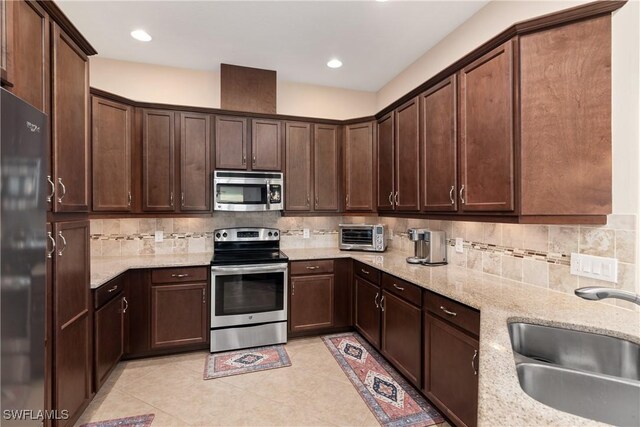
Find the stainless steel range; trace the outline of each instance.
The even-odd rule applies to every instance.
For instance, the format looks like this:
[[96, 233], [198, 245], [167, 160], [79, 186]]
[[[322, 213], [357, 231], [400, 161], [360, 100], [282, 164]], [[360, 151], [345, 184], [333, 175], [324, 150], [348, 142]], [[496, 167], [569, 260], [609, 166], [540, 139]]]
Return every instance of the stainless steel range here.
[[288, 258], [279, 250], [280, 234], [279, 229], [261, 228], [230, 228], [214, 230], [214, 253], [211, 263], [211, 352], [283, 343], [287, 342], [287, 282]]

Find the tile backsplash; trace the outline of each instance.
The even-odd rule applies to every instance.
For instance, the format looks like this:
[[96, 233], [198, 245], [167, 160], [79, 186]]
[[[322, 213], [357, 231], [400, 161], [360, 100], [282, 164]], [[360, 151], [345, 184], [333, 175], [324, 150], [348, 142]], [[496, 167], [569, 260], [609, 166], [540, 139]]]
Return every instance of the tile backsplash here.
[[[280, 229], [282, 249], [338, 247], [338, 224], [342, 222], [355, 223], [362, 222], [387, 224], [389, 231], [389, 247], [411, 255], [414, 244], [408, 240], [407, 229], [413, 227], [445, 231], [449, 240], [448, 259], [450, 264], [572, 294], [575, 288], [594, 285], [614, 286], [610, 283], [569, 275], [570, 254], [574, 252], [619, 258], [618, 288], [640, 293], [640, 285], [636, 280], [636, 252], [637, 228], [635, 215], [609, 215], [607, 224], [603, 226], [537, 225], [505, 224], [380, 217], [371, 216], [363, 217], [346, 216], [320, 217], [283, 217], [278, 213], [216, 213], [214, 217], [186, 218], [91, 219], [91, 252], [93, 256], [115, 256], [209, 252], [213, 250], [213, 230], [218, 228], [261, 225]], [[455, 237], [463, 238], [464, 253], [456, 253], [454, 247]], [[617, 300], [606, 300], [611, 304], [633, 309], [638, 309], [633, 304]], [[161, 230], [164, 234], [164, 242], [154, 242], [154, 232]], [[303, 239], [304, 228], [310, 229], [310, 238]]]

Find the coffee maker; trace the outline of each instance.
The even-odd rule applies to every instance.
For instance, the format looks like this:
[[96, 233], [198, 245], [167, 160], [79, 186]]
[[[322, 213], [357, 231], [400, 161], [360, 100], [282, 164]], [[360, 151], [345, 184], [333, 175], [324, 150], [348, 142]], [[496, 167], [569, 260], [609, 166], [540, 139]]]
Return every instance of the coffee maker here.
[[446, 257], [446, 239], [445, 232], [441, 231], [434, 231], [426, 229], [418, 229], [412, 228], [408, 230], [409, 240], [414, 242], [415, 247], [414, 252], [414, 256], [407, 258], [407, 262], [411, 264], [436, 265], [443, 265], [447, 264]]

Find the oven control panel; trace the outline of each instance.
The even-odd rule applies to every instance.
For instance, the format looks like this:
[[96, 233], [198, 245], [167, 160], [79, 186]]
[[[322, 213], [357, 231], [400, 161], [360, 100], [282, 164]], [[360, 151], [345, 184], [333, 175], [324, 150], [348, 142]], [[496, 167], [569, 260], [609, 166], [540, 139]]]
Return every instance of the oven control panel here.
[[238, 242], [261, 241], [280, 241], [280, 230], [271, 228], [255, 228], [245, 227], [243, 228], [236, 228], [216, 229], [214, 232], [214, 241], [219, 242]]

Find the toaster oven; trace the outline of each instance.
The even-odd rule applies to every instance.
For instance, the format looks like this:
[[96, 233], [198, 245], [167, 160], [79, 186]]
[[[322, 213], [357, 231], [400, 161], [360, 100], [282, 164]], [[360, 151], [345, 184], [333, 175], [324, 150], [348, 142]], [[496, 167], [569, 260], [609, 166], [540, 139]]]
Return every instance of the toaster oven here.
[[381, 224], [370, 225], [368, 224], [339, 224], [339, 249], [344, 250], [354, 250], [365, 251], [382, 252], [386, 250], [387, 242], [386, 227]]

